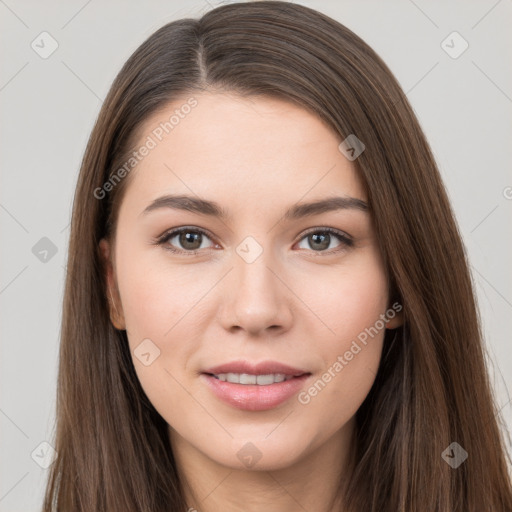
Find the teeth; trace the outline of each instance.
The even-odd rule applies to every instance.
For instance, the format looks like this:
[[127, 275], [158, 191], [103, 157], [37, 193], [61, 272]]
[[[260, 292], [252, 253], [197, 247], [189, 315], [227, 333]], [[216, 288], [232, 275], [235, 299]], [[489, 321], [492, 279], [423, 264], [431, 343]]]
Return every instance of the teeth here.
[[[255, 375], [244, 374], [240, 374], [239, 377], [239, 383], [242, 384], [256, 384], [257, 378]], [[237, 378], [236, 376], [233, 378]], [[231, 374], [234, 375], [236, 374]], [[228, 378], [229, 380], [229, 375]]]
[[282, 374], [253, 375], [244, 373], [243, 374], [231, 373], [214, 375], [217, 378], [222, 381], [246, 385], [261, 385], [263, 386], [281, 382], [292, 379], [294, 376], [286, 376]]

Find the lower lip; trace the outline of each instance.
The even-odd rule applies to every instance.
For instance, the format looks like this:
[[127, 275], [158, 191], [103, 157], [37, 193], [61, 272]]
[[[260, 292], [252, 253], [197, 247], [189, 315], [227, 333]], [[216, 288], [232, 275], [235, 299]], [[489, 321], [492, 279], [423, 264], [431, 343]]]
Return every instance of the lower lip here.
[[289, 380], [264, 386], [238, 384], [220, 380], [208, 374], [202, 374], [201, 377], [204, 378], [212, 391], [217, 397], [230, 405], [239, 409], [250, 411], [259, 411], [268, 410], [276, 407], [283, 403], [299, 392], [304, 385], [305, 380], [311, 375], [305, 374], [299, 377], [295, 377]]

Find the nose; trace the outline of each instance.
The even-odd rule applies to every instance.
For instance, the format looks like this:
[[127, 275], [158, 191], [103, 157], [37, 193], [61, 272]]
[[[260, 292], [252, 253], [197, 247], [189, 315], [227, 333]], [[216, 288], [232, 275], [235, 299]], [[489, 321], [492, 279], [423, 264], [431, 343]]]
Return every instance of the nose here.
[[249, 263], [234, 253], [234, 267], [226, 278], [222, 292], [225, 298], [221, 302], [220, 320], [223, 327], [230, 332], [243, 331], [252, 336], [279, 334], [289, 329], [293, 320], [291, 302], [293, 295], [287, 285], [285, 277], [267, 257], [265, 251], [254, 261]]

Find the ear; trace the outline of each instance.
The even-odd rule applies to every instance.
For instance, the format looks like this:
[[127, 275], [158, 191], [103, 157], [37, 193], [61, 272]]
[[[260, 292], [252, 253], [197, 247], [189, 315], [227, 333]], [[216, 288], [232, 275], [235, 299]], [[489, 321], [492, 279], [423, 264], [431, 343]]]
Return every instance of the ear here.
[[398, 313], [394, 318], [389, 320], [386, 324], [386, 329], [394, 329], [399, 327], [404, 324], [403, 323], [403, 317], [402, 313]]
[[403, 325], [404, 321], [403, 308], [402, 304], [399, 302], [394, 302], [392, 306], [387, 310], [394, 313], [394, 316], [388, 313], [387, 314], [389, 319], [386, 323], [386, 329], [394, 329], [399, 327]]
[[105, 291], [109, 307], [109, 313], [111, 321], [114, 327], [119, 330], [125, 330], [126, 326], [124, 316], [115, 278], [115, 273], [112, 258], [112, 251], [109, 240], [101, 239], [99, 245], [100, 254], [102, 261], [102, 265], [105, 275], [105, 279], [107, 288]]

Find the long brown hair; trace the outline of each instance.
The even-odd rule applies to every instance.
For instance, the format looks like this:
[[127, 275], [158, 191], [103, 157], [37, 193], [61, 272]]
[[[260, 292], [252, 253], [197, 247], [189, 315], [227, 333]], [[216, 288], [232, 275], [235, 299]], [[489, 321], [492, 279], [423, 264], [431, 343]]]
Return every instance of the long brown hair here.
[[[125, 331], [116, 330], [110, 322], [104, 271], [98, 248], [100, 238], [114, 235], [117, 214], [130, 174], [100, 199], [96, 193], [122, 166], [143, 121], [172, 100], [206, 90], [226, 90], [248, 96], [267, 95], [291, 101], [319, 115], [342, 139], [354, 133], [367, 148], [354, 163], [364, 181], [380, 247], [392, 283], [392, 295], [403, 304], [404, 322], [394, 338], [386, 335], [380, 368], [371, 391], [357, 413], [355, 465], [345, 498], [347, 512], [370, 512], [511, 512], [512, 493], [506, 453], [487, 372], [484, 348], [465, 251], [438, 169], [418, 122], [402, 90], [386, 65], [367, 44], [340, 23], [307, 7], [280, 1], [261, 1], [226, 5], [212, 10], [199, 19], [182, 19], [165, 25], [145, 41], [127, 61], [114, 82], [100, 112], [83, 159], [74, 200], [62, 321], [55, 445], [58, 454], [49, 475], [44, 511], [183, 512], [188, 509], [168, 437], [167, 424], [145, 396], [135, 373]], [[468, 453], [468, 459], [455, 469], [441, 455], [455, 441]]]

